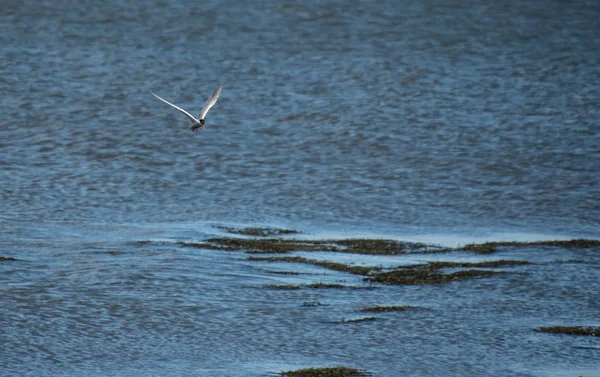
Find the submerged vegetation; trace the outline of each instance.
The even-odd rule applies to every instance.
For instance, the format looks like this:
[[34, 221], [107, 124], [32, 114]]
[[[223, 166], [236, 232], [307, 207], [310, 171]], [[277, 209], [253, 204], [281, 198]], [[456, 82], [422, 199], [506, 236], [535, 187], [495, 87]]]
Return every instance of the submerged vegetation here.
[[600, 336], [600, 326], [555, 326], [551, 327], [541, 327], [536, 330], [540, 332], [562, 334], [576, 335], [585, 336]]
[[292, 377], [367, 377], [372, 375], [364, 370], [341, 366], [337, 366], [335, 367], [313, 368], [307, 368], [290, 371], [283, 371], [279, 373], [281, 376]]

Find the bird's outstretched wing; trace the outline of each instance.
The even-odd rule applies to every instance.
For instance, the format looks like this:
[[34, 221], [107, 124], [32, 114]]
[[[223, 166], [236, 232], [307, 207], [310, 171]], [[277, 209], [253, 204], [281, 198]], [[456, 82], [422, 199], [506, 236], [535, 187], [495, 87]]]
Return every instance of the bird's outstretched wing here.
[[204, 119], [204, 118], [210, 109], [217, 101], [220, 95], [222, 89], [222, 85], [221, 84], [208, 100], [202, 109], [199, 115], [198, 119]]
[[197, 119], [193, 117], [193, 116], [183, 109], [167, 101], [155, 94], [151, 92], [153, 96], [165, 103], [173, 107], [178, 110], [184, 114], [189, 118], [192, 123], [197, 123], [198, 121]]

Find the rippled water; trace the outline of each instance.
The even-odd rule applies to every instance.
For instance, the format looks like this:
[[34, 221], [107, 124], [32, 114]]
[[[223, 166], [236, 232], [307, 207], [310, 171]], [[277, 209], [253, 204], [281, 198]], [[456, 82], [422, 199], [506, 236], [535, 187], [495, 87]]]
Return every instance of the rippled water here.
[[[213, 224], [273, 225], [302, 230], [315, 237], [372, 235], [452, 244], [483, 240], [587, 237], [600, 239], [600, 85], [600, 6], [594, 1], [464, 1], [349, 2], [193, 1], [142, 3], [112, 0], [104, 2], [28, 1], [3, 4], [0, 14], [0, 79], [2, 120], [0, 124], [0, 255], [19, 258], [20, 262], [0, 262], [0, 370], [3, 375], [147, 375], [257, 376], [295, 366], [353, 362], [382, 376], [410, 375], [560, 375], [562, 369], [585, 375], [597, 351], [561, 347], [531, 334], [529, 329], [555, 321], [590, 322], [599, 302], [578, 290], [598, 279], [598, 255], [582, 251], [570, 257], [589, 264], [544, 265], [512, 279], [487, 279], [440, 287], [387, 287], [373, 291], [323, 292], [272, 292], [261, 288], [275, 278], [242, 255], [183, 249], [172, 241], [201, 239], [216, 232]], [[397, 301], [431, 309], [387, 318], [383, 321], [342, 326], [330, 323], [353, 314], [359, 303]], [[150, 96], [150, 90], [195, 114], [220, 82], [224, 88], [220, 100], [207, 117], [207, 131], [188, 132], [185, 116]], [[531, 300], [519, 294], [522, 285], [540, 287]], [[331, 306], [305, 307], [302, 302], [322, 301]], [[353, 279], [328, 273], [323, 279]]]

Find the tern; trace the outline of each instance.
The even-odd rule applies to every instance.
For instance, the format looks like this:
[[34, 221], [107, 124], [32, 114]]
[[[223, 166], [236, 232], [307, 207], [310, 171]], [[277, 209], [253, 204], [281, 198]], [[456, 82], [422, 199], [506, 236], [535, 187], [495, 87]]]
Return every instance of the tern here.
[[204, 119], [209, 110], [214, 106], [218, 99], [222, 90], [222, 86], [221, 84], [208, 100], [203, 107], [200, 112], [200, 113], [197, 119], [189, 113], [183, 109], [169, 102], [155, 94], [151, 92], [153, 96], [165, 103], [173, 107], [181, 112], [187, 116], [192, 123], [192, 125], [188, 128], [196, 133], [199, 128], [205, 129], [205, 121]]

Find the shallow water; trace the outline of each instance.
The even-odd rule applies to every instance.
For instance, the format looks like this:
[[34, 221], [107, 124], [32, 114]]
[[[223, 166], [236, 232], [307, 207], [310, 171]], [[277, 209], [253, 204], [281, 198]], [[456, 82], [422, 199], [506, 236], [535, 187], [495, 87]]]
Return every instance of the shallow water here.
[[[600, 238], [600, 144], [600, 38], [600, 9], [596, 2], [531, 1], [485, 2], [410, 1], [351, 4], [334, 0], [292, 3], [219, 1], [141, 4], [113, 0], [104, 2], [31, 1], [4, 5], [0, 17], [0, 104], [3, 116], [0, 128], [0, 256], [20, 258], [19, 262], [0, 262], [0, 370], [2, 375], [143, 375], [260, 376], [283, 369], [325, 364], [354, 364], [380, 376], [413, 375], [595, 375], [597, 350], [577, 347], [598, 342], [531, 333], [533, 327], [556, 324], [594, 324], [599, 303], [584, 289], [598, 279], [598, 251], [553, 249], [552, 259], [583, 261], [587, 263], [544, 264], [510, 269], [527, 272], [432, 287], [381, 287], [375, 290], [313, 291], [269, 291], [264, 284], [341, 280], [361, 285], [360, 278], [304, 266], [294, 267], [317, 275], [280, 276], [266, 271], [277, 266], [246, 262], [243, 254], [183, 248], [174, 241], [203, 239], [222, 232], [212, 225], [270, 225], [302, 230], [302, 237], [381, 237], [450, 245], [497, 240]], [[220, 82], [225, 89], [206, 119], [207, 131], [186, 132], [186, 117], [150, 96], [150, 90], [195, 114]], [[357, 316], [357, 309], [371, 303], [410, 304], [428, 309], [384, 315], [374, 323], [336, 323]], [[518, 250], [516, 256], [534, 260], [548, 254]], [[373, 263], [395, 265], [411, 261], [386, 257]], [[303, 302], [322, 302], [322, 306], [303, 306]]]
[[[401, 373], [420, 376], [449, 375], [566, 376], [575, 371], [587, 377], [597, 374], [598, 339], [535, 333], [536, 327], [568, 324], [597, 326], [598, 298], [593, 287], [600, 276], [599, 249], [525, 248], [505, 250], [491, 257], [459, 254], [391, 256], [400, 265], [431, 260], [469, 260], [509, 259], [528, 260], [536, 264], [506, 268], [507, 275], [429, 286], [399, 286], [367, 285], [357, 276], [339, 273], [308, 265], [247, 261], [244, 253], [196, 249], [163, 240], [154, 242], [83, 245], [75, 252], [41, 246], [46, 256], [32, 255], [22, 261], [0, 263], [2, 271], [2, 367], [6, 375], [97, 375], [134, 376], [141, 375], [266, 376], [270, 373], [302, 367], [344, 364], [364, 368], [379, 376], [395, 376]], [[315, 282], [344, 284], [372, 289], [323, 289], [271, 290], [265, 284], [305, 284]], [[359, 311], [373, 305], [409, 305], [417, 307], [406, 311], [377, 314], [378, 321], [349, 323], [342, 321], [372, 316]], [[379, 266], [381, 257], [356, 255], [354, 262]], [[283, 275], [275, 272], [292, 271], [298, 275]], [[345, 261], [344, 253], [339, 260], [330, 255], [327, 259]]]

